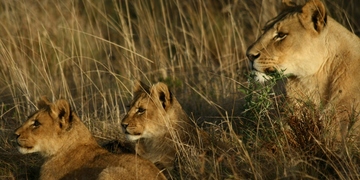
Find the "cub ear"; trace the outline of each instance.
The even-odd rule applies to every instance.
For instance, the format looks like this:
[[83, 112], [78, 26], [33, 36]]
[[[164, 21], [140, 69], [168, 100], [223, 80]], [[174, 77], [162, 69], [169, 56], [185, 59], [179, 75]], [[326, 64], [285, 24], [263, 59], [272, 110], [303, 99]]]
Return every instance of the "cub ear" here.
[[296, 6], [296, 3], [292, 0], [282, 0], [282, 5], [288, 7], [292, 7]]
[[323, 3], [319, 0], [309, 0], [302, 8], [302, 12], [300, 15], [300, 19], [304, 26], [310, 29], [312, 29], [319, 33], [321, 32], [326, 25], [327, 21], [327, 16], [325, 7]]
[[60, 121], [60, 128], [66, 128], [70, 126], [71, 124], [72, 119], [71, 116], [71, 109], [69, 104], [68, 101], [64, 100], [65, 99], [62, 99], [58, 100], [50, 106], [51, 114], [53, 118], [58, 118]]
[[148, 86], [144, 83], [138, 80], [137, 79], [134, 83], [134, 89], [133, 94], [135, 98], [138, 94], [139, 94], [143, 92], [145, 92], [149, 94], [150, 92], [150, 87]]
[[38, 102], [37, 101], [37, 105], [38, 109], [48, 109], [50, 107], [51, 103], [46, 96], [42, 96]]
[[150, 91], [152, 98], [160, 100], [162, 107], [166, 110], [168, 110], [171, 105], [173, 100], [173, 96], [169, 89], [167, 85], [161, 82], [157, 83], [158, 84], [153, 85]]

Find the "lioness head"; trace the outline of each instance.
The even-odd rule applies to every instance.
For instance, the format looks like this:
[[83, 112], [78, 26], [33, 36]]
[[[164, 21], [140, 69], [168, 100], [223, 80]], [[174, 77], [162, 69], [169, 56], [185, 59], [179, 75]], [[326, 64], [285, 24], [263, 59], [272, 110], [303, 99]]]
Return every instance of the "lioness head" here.
[[46, 98], [42, 98], [38, 103], [38, 110], [33, 114], [15, 131], [18, 148], [19, 152], [23, 154], [39, 152], [44, 156], [49, 156], [55, 154], [58, 150], [64, 143], [62, 134], [71, 126], [71, 121], [72, 117], [70, 108], [69, 103], [65, 100], [59, 100], [54, 103], [50, 103]]
[[303, 6], [297, 6], [289, 7], [265, 25], [263, 34], [247, 49], [247, 56], [251, 63], [252, 69], [255, 73], [260, 81], [263, 81], [270, 77], [268, 75], [276, 71], [284, 71], [285, 75], [296, 77], [305, 77], [313, 74], [317, 72], [323, 63], [326, 50], [324, 46], [326, 39], [323, 32], [326, 31], [327, 19], [325, 8], [322, 2], [318, 0], [310, 0]]
[[123, 119], [121, 124], [125, 132], [126, 136], [130, 141], [134, 141], [143, 138], [150, 138], [162, 136], [164, 134], [168, 131], [170, 126], [168, 118], [171, 114], [171, 107], [173, 104], [173, 97], [167, 86], [163, 83], [160, 82], [154, 85], [150, 88], [141, 82], [136, 82], [134, 90], [134, 98], [131, 103], [130, 108], [127, 114]]

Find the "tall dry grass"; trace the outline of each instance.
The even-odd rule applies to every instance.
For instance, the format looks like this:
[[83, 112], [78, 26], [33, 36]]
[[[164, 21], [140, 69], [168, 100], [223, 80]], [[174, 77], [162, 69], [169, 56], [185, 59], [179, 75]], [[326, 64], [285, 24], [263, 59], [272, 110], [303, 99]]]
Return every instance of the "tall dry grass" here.
[[[32, 179], [37, 177], [38, 168], [42, 160], [36, 155], [27, 156], [19, 155], [14, 147], [12, 132], [35, 108], [35, 103], [39, 96], [46, 95], [53, 99], [66, 98], [96, 136], [101, 140], [123, 139], [119, 123], [131, 98], [133, 79], [140, 79], [148, 84], [158, 81], [165, 81], [175, 93], [183, 107], [192, 118], [226, 142], [231, 143], [235, 152], [230, 170], [219, 168], [217, 160], [213, 159], [213, 168], [208, 172], [212, 178], [267, 179], [293, 178], [316, 179], [359, 179], [358, 158], [358, 151], [350, 148], [345, 157], [340, 157], [323, 143], [320, 128], [316, 122], [318, 118], [312, 113], [317, 110], [309, 105], [303, 119], [284, 119], [278, 109], [279, 105], [270, 100], [275, 99], [267, 89], [260, 89], [261, 93], [253, 94], [257, 90], [249, 89], [246, 76], [248, 72], [245, 54], [246, 48], [259, 34], [263, 23], [280, 9], [278, 2], [268, 3], [263, 0], [194, 1], [188, 0], [154, 0], [148, 1], [138, 0], [106, 1], [86, 0], [57, 0], [53, 1], [41, 0], [0, 1], [0, 153], [0, 178]], [[360, 34], [360, 8], [358, 0], [325, 0], [330, 15], [355, 33]], [[250, 102], [257, 102], [250, 105], [245, 113], [244, 105]], [[283, 124], [290, 124], [290, 130]], [[244, 86], [246, 91], [239, 92]], [[305, 130], [303, 124], [309, 126]]]

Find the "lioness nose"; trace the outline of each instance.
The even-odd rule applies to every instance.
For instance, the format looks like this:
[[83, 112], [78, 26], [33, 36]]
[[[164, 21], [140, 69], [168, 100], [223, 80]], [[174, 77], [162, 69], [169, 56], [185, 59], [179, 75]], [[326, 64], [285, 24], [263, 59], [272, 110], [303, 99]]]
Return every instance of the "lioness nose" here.
[[260, 58], [260, 53], [256, 52], [258, 53], [253, 53], [248, 50], [246, 54], [248, 58], [251, 62], [255, 61], [259, 56]]

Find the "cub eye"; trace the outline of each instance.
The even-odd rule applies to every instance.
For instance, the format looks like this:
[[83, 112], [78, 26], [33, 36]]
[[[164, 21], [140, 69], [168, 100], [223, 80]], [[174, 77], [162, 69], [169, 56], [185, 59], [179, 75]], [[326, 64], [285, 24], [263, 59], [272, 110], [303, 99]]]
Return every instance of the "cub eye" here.
[[278, 40], [283, 40], [288, 34], [287, 33], [279, 32], [275, 35], [274, 40], [280, 41]]
[[138, 109], [137, 107], [136, 113], [140, 115], [141, 114], [143, 114], [146, 110], [143, 108], [139, 107]]
[[38, 120], [34, 120], [33, 125], [34, 128], [36, 128], [40, 126], [41, 124]]

